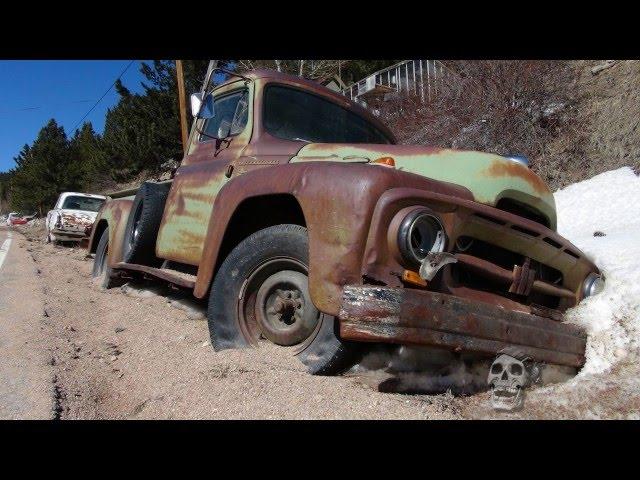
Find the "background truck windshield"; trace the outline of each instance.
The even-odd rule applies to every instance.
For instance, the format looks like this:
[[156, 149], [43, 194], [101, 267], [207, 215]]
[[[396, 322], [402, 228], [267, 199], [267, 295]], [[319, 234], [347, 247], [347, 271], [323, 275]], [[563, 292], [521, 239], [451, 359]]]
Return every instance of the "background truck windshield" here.
[[61, 208], [65, 209], [82, 210], [96, 212], [100, 209], [104, 201], [103, 199], [87, 197], [75, 196], [70, 196], [65, 199]]
[[302, 140], [323, 143], [363, 143], [388, 144], [392, 142], [380, 131], [361, 117], [338, 105], [315, 95], [297, 89], [272, 85], [266, 88], [264, 118], [266, 130], [275, 137], [291, 140]]

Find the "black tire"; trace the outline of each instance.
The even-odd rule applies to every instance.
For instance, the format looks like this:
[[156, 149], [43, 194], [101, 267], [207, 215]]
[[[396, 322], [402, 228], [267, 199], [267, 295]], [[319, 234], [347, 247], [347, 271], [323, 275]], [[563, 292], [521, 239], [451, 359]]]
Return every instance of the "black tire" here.
[[108, 266], [109, 229], [107, 228], [103, 231], [98, 244], [96, 250], [92, 272], [92, 278], [103, 288], [107, 289], [119, 286], [123, 284], [124, 280], [114, 275], [113, 269]]
[[[340, 373], [357, 361], [360, 350], [360, 344], [340, 340], [337, 320], [333, 317], [319, 312], [311, 302], [306, 285], [308, 258], [308, 240], [306, 228], [296, 225], [284, 224], [270, 227], [256, 232], [237, 245], [223, 262], [215, 277], [210, 293], [207, 317], [212, 345], [216, 351], [232, 348], [257, 346], [262, 338], [269, 338], [273, 342], [289, 349], [307, 368], [311, 374], [331, 375]], [[288, 276], [297, 282], [306, 282], [299, 292], [292, 288], [295, 295], [287, 297], [304, 305], [299, 313], [294, 306], [292, 312], [300, 314], [281, 331], [294, 330], [292, 341], [279, 343], [280, 336], [274, 340], [269, 329], [261, 318], [273, 318], [273, 305], [267, 310], [267, 304], [275, 294], [268, 297], [262, 292], [269, 282], [277, 282]], [[274, 283], [273, 287], [279, 296], [282, 292], [281, 283]], [[269, 314], [265, 316], [260, 314], [262, 305]], [[313, 325], [307, 325], [308, 318], [316, 318]]]
[[163, 262], [155, 256], [156, 241], [169, 189], [171, 184], [161, 184], [149, 182], [145, 182], [138, 191], [133, 202], [126, 226], [123, 248], [123, 258], [126, 263], [131, 263], [157, 267]]

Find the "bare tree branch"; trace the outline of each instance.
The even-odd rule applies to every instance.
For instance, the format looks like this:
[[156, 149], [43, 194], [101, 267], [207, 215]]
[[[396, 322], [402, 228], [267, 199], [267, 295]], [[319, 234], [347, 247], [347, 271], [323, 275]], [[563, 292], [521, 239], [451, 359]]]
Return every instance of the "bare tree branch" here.
[[240, 70], [245, 71], [262, 68], [273, 69], [281, 72], [288, 73], [309, 79], [319, 81], [324, 81], [329, 79], [338, 74], [342, 68], [349, 63], [345, 60], [238, 60], [238, 65]]

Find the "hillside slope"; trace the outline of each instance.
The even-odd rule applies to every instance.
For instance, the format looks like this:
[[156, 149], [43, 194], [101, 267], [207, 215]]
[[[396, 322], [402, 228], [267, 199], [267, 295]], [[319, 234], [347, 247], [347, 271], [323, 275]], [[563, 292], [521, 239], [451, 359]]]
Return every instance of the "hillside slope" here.
[[589, 61], [583, 60], [569, 62], [575, 74], [575, 79], [569, 87], [574, 91], [574, 99], [565, 119], [566, 128], [560, 136], [549, 145], [550, 156], [538, 166], [540, 174], [549, 182], [553, 189], [560, 188], [569, 184], [592, 177], [600, 173], [625, 166], [630, 166], [636, 173], [640, 171], [640, 79], [640, 61], [631, 60], [618, 62], [612, 67], [593, 75], [591, 71], [593, 67], [603, 63], [602, 61]]

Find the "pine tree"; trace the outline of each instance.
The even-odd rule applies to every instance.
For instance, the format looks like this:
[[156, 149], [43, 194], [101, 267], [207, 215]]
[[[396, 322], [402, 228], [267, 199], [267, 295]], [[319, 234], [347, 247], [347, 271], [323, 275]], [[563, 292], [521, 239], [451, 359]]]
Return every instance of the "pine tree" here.
[[32, 146], [25, 145], [19, 154], [15, 159], [16, 167], [12, 172], [11, 185], [11, 201], [13, 206], [25, 212], [37, 212], [42, 216], [52, 207], [61, 191], [78, 189], [81, 185], [81, 179], [77, 175], [72, 165], [73, 161], [67, 138], [63, 129], [52, 118], [41, 130]]
[[90, 189], [95, 185], [96, 181], [108, 176], [107, 168], [108, 164], [100, 136], [96, 134], [90, 122], [85, 122], [80, 129], [76, 131], [69, 144], [70, 154], [69, 174], [78, 176], [81, 181], [82, 190]]
[[[133, 94], [120, 82], [116, 82], [116, 90], [121, 97], [115, 108], [108, 109], [103, 137], [103, 147], [114, 178], [118, 180], [125, 180], [144, 170], [153, 171], [158, 169], [162, 163], [170, 159], [178, 161], [182, 158], [182, 151], [175, 65], [174, 61], [155, 61], [151, 64], [143, 63], [140, 69], [147, 81], [142, 83], [144, 90], [144, 94]], [[184, 61], [186, 91], [191, 92], [199, 91], [209, 61]]]
[[4, 214], [9, 213], [10, 193], [10, 180], [13, 173], [7, 172], [0, 172], [0, 214]]

